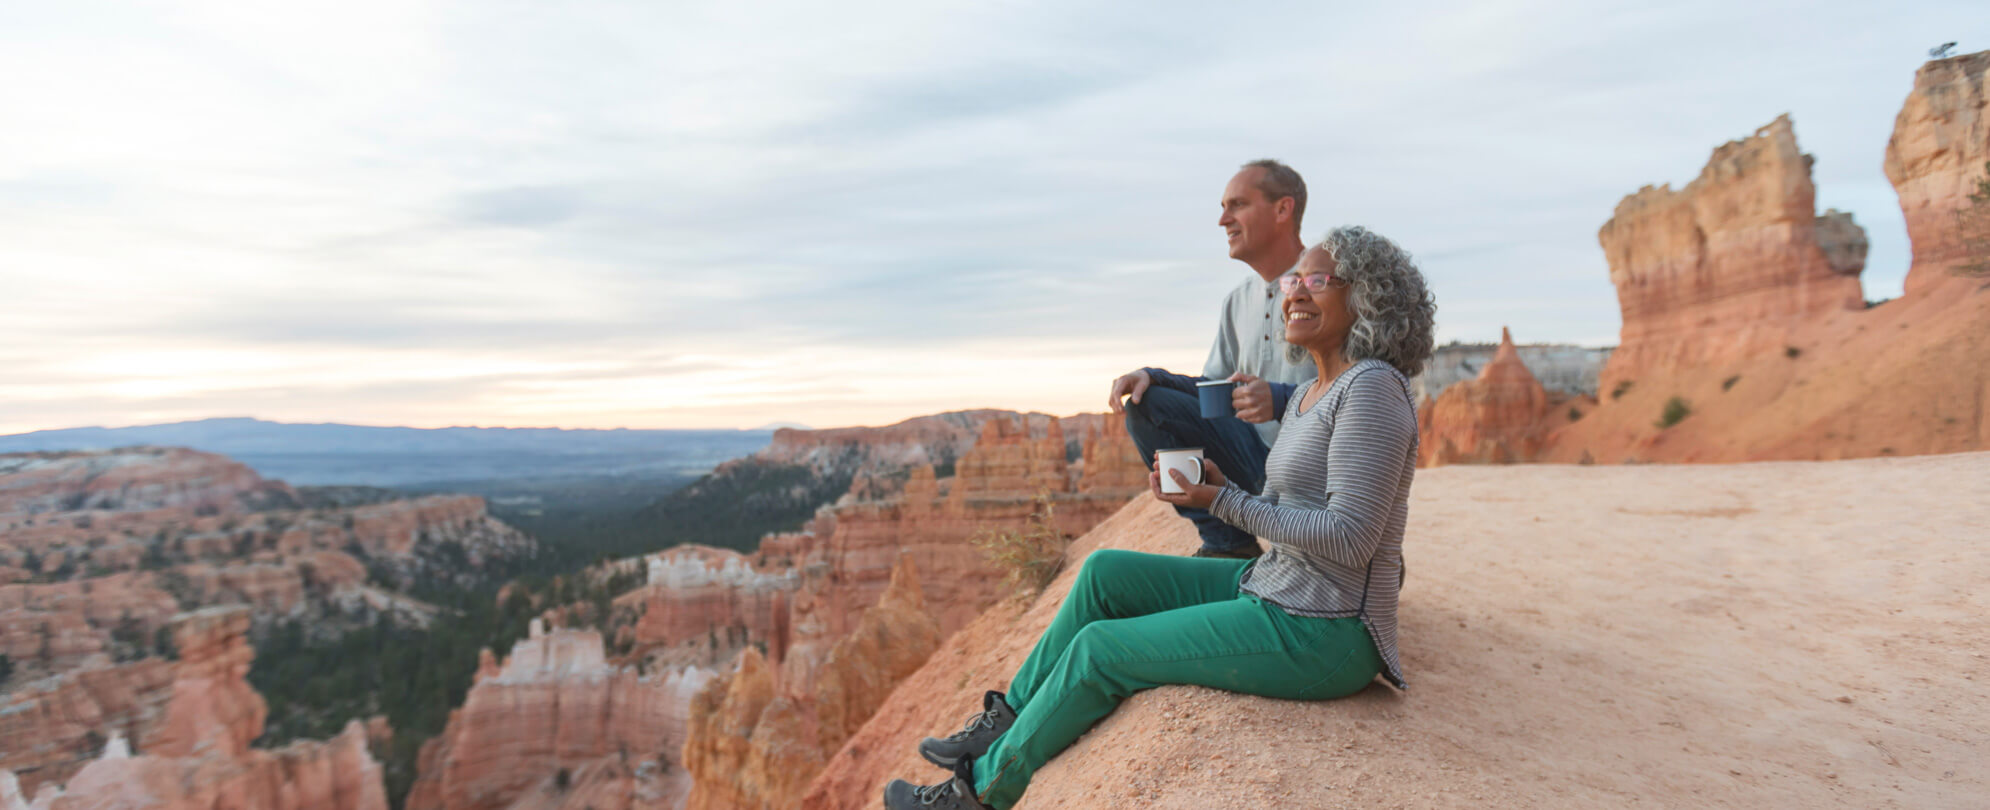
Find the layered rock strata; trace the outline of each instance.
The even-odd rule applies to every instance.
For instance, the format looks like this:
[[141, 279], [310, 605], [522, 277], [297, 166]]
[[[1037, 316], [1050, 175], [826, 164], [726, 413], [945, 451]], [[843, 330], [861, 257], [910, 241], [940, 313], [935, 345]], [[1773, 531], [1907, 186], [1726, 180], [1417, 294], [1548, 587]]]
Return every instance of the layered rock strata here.
[[419, 776], [405, 803], [410, 810], [488, 810], [515, 807], [615, 810], [681, 803], [689, 782], [675, 762], [684, 743], [689, 699], [711, 678], [711, 671], [693, 667], [646, 675], [637, 666], [612, 663], [604, 655], [602, 636], [592, 630], [547, 629], [535, 618], [528, 637], [518, 642], [501, 664], [487, 653], [462, 707], [452, 711], [444, 732], [422, 746]]
[[[228, 810], [232, 808], [270, 808], [274, 810], [385, 810], [387, 805], [380, 767], [368, 750], [368, 728], [355, 719], [330, 742], [299, 741], [272, 751], [249, 749], [249, 743], [261, 734], [266, 707], [244, 678], [254, 654], [247, 641], [250, 610], [237, 606], [210, 608], [181, 616], [171, 628], [182, 656], [178, 662], [141, 661], [148, 676], [169, 669], [173, 678], [162, 710], [137, 694], [130, 701], [128, 724], [100, 717], [96, 728], [109, 731], [95, 757], [67, 775], [62, 767], [38, 767], [39, 790], [25, 785], [10, 772], [0, 779], [0, 795], [14, 787], [10, 810], [29, 805], [35, 810], [118, 810], [155, 807], [167, 810]], [[137, 752], [125, 733], [136, 730]], [[115, 705], [115, 701], [98, 701], [95, 706]], [[32, 790], [32, 806], [22, 800]], [[44, 704], [28, 711], [48, 711]]]
[[283, 620], [310, 620], [318, 631], [336, 630], [338, 618], [362, 623], [387, 610], [420, 622], [425, 609], [391, 590], [421, 582], [475, 584], [498, 564], [534, 553], [533, 540], [489, 516], [480, 497], [435, 496], [299, 509], [295, 492], [223, 457], [181, 449], [128, 448], [110, 451], [0, 455], [0, 567], [11, 573], [0, 577], [0, 650], [24, 675], [36, 677], [63, 672], [100, 653], [122, 660], [155, 653], [160, 631], [178, 610], [217, 604], [249, 604], [259, 626]]
[[1973, 205], [1969, 198], [1990, 173], [1990, 114], [1990, 50], [1928, 62], [1917, 71], [1912, 88], [1899, 112], [1885, 153], [1884, 170], [1899, 196], [1912, 248], [1912, 264], [1904, 286], [1910, 297], [1947, 284], [1964, 285], [1953, 271], [1965, 263], [1990, 261], [1990, 257], [1971, 256], [1958, 226], [1957, 213]]
[[875, 606], [865, 611], [850, 634], [837, 641], [818, 666], [808, 689], [792, 689], [755, 649], [745, 651], [735, 671], [714, 681], [694, 699], [683, 762], [694, 779], [687, 810], [770, 809], [792, 807], [832, 754], [867, 721], [899, 682], [919, 668], [940, 643], [939, 626], [926, 611], [914, 564], [907, 557], [894, 566], [890, 585]]
[[[932, 648], [918, 641], [930, 634], [935, 644], [1002, 596], [1001, 575], [974, 541], [1000, 531], [1025, 529], [1037, 515], [1065, 537], [1079, 534], [1146, 487], [1145, 471], [1124, 432], [1103, 430], [1107, 420], [1062, 420], [1040, 415], [998, 415], [980, 420], [973, 445], [954, 460], [955, 475], [942, 479], [928, 463], [915, 466], [900, 479], [887, 470], [856, 478], [836, 504], [821, 509], [802, 531], [767, 536], [751, 556], [711, 548], [679, 547], [648, 561], [649, 585], [617, 599], [617, 609], [641, 614], [630, 633], [635, 657], [668, 667], [729, 663], [741, 654], [740, 670], [691, 708], [694, 741], [684, 751], [700, 807], [784, 802], [781, 790], [799, 787], [896, 681]], [[1067, 423], [1089, 438], [1079, 440], [1081, 463], [1072, 465]]]
[[1680, 192], [1648, 188], [1626, 199], [1600, 233], [1623, 310], [1622, 343], [1605, 367], [1598, 407], [1551, 433], [1541, 457], [1554, 461], [1726, 461], [1840, 458], [1954, 452], [1990, 447], [1990, 284], [1956, 270], [1969, 259], [1962, 229], [1990, 153], [1990, 98], [1983, 90], [1990, 52], [1931, 62], [1922, 68], [1898, 118], [1885, 160], [1908, 220], [1914, 255], [1905, 296], [1875, 307], [1840, 305], [1856, 295], [1860, 238], [1833, 212], [1812, 218], [1810, 178], [1785, 118], [1718, 150], [1698, 180]]
[[1620, 343], [1601, 374], [1604, 391], [1620, 380], [1723, 362], [1785, 345], [1791, 330], [1830, 314], [1864, 306], [1858, 278], [1835, 271], [1819, 240], [1810, 169], [1813, 158], [1799, 151], [1790, 118], [1782, 116], [1748, 137], [1718, 147], [1698, 177], [1680, 190], [1651, 185], [1624, 199], [1598, 233], [1623, 310]]
[[1548, 392], [1521, 361], [1508, 330], [1503, 329], [1499, 350], [1477, 377], [1449, 387], [1420, 413], [1419, 463], [1423, 466], [1459, 463], [1514, 463], [1534, 460], [1549, 428], [1544, 422], [1554, 404]]

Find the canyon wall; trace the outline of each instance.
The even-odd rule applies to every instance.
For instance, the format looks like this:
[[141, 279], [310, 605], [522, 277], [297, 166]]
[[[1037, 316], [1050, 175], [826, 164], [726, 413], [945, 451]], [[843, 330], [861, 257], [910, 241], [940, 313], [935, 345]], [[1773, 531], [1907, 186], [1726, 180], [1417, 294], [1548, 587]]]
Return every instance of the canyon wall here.
[[[1039, 414], [977, 411], [916, 419], [886, 427], [784, 432], [756, 457], [731, 463], [702, 483], [713, 492], [763, 492], [768, 470], [798, 470], [804, 478], [782, 479], [786, 499], [820, 498], [802, 530], [766, 535], [753, 553], [689, 544], [615, 565], [643, 572], [646, 584], [613, 600], [617, 631], [606, 646], [594, 631], [552, 630], [516, 646], [502, 669], [552, 655], [559, 676], [524, 679], [489, 664], [440, 737], [425, 746], [409, 807], [457, 810], [538, 807], [621, 807], [626, 796], [650, 796], [662, 806], [789, 806], [809, 779], [905, 675], [917, 668], [942, 639], [1002, 596], [1001, 576], [974, 541], [998, 531], [1023, 529], [1048, 506], [1048, 531], [1077, 536], [1146, 486], [1144, 467], [1116, 421], [1093, 415], [1060, 419]], [[563, 749], [557, 740], [582, 737], [628, 741], [608, 748]], [[587, 724], [603, 712], [622, 725], [604, 733]], [[826, 479], [846, 482], [838, 493], [810, 494]], [[552, 608], [545, 621], [571, 620], [570, 612]], [[695, 700], [691, 689], [723, 671]]]
[[710, 670], [690, 667], [652, 674], [635, 665], [610, 662], [604, 655], [602, 636], [592, 630], [547, 629], [535, 618], [528, 637], [518, 642], [501, 664], [487, 653], [463, 705], [451, 712], [445, 731], [422, 746], [419, 776], [406, 801], [409, 810], [484, 810], [519, 807], [613, 810], [678, 804], [688, 788], [688, 778], [674, 765], [688, 721], [685, 711], [693, 694], [711, 677]]
[[[263, 729], [262, 703], [233, 670], [245, 671], [250, 654], [245, 634], [285, 621], [305, 622], [312, 634], [329, 634], [389, 612], [406, 621], [424, 622], [432, 609], [395, 591], [395, 584], [478, 581], [496, 567], [534, 552], [533, 540], [490, 517], [475, 497], [367, 498], [342, 507], [259, 475], [229, 458], [184, 449], [139, 447], [106, 451], [0, 454], [0, 651], [13, 671], [0, 702], [0, 769], [13, 771], [24, 792], [69, 780], [94, 760], [114, 732], [142, 753], [182, 756], [188, 741], [221, 742], [236, 755]], [[240, 606], [220, 629], [185, 611], [209, 606]]]
[[[230, 605], [181, 614], [170, 626], [180, 660], [151, 659], [121, 668], [124, 677], [108, 683], [112, 675], [101, 669], [64, 675], [88, 698], [58, 704], [51, 701], [79, 693], [59, 687], [22, 700], [16, 695], [6, 714], [32, 714], [46, 718], [31, 729], [5, 728], [6, 740], [26, 740], [62, 758], [31, 766], [32, 780], [5, 771], [0, 786], [0, 808], [44, 810], [228, 810], [232, 808], [268, 808], [272, 810], [385, 810], [387, 806], [380, 768], [368, 750], [368, 730], [355, 719], [335, 738], [325, 742], [298, 741], [277, 750], [252, 750], [248, 744], [262, 733], [266, 706], [245, 679], [254, 653], [246, 638], [252, 615], [247, 607]], [[87, 752], [60, 745], [61, 736], [35, 736], [62, 723], [84, 724], [103, 741]], [[156, 682], [169, 674], [171, 684], [161, 693]], [[72, 754], [95, 756], [84, 762], [74, 762]]]
[[920, 668], [940, 643], [939, 626], [926, 611], [914, 565], [908, 556], [894, 566], [890, 585], [875, 606], [862, 613], [851, 633], [838, 640], [818, 664], [808, 687], [798, 689], [786, 683], [755, 649], [747, 649], [733, 672], [713, 681], [695, 699], [691, 708], [692, 723], [682, 756], [695, 784], [685, 806], [690, 810], [737, 810], [791, 807], [834, 752], [867, 721], [901, 680]]

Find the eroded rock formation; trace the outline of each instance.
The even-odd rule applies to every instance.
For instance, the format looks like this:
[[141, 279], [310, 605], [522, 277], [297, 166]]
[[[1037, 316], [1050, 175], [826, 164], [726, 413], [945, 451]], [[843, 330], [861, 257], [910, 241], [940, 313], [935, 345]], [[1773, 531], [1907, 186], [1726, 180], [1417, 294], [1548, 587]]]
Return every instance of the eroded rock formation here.
[[926, 612], [914, 564], [906, 557], [894, 567], [890, 584], [876, 606], [866, 610], [851, 633], [838, 640], [816, 669], [807, 688], [793, 689], [753, 648], [745, 651], [735, 672], [715, 680], [694, 700], [689, 738], [684, 747], [684, 762], [694, 781], [686, 806], [690, 810], [791, 808], [827, 760], [867, 720], [898, 683], [920, 667], [941, 641], [937, 624]]
[[0, 650], [29, 678], [61, 673], [100, 653], [121, 660], [159, 652], [155, 640], [176, 611], [207, 605], [251, 605], [259, 628], [282, 620], [312, 620], [321, 630], [342, 621], [366, 622], [385, 610], [418, 622], [427, 618], [424, 608], [392, 591], [418, 582], [475, 584], [497, 563], [533, 553], [533, 540], [489, 516], [480, 497], [435, 496], [303, 509], [298, 492], [223, 457], [181, 449], [129, 448], [105, 451], [0, 455]]
[[[980, 420], [976, 440], [954, 460], [955, 475], [943, 479], [926, 463], [902, 473], [879, 467], [859, 476], [835, 504], [821, 509], [802, 531], [767, 536], [751, 556], [697, 546], [674, 549], [648, 561], [650, 585], [617, 599], [618, 608], [641, 612], [631, 631], [635, 657], [666, 666], [731, 662], [740, 653], [750, 659], [690, 710], [697, 744], [686, 749], [687, 765], [698, 776], [695, 802], [703, 806], [754, 806], [794, 794], [826, 757], [931, 646], [917, 642], [930, 633], [935, 644], [1002, 596], [1001, 576], [974, 541], [993, 532], [1020, 529], [1048, 506], [1053, 530], [1071, 536], [1081, 533], [1145, 487], [1145, 472], [1124, 433], [1103, 431], [1106, 420], [1077, 421], [1011, 413]], [[1079, 440], [1081, 464], [1068, 463], [1071, 439], [1062, 428], [1068, 420], [1089, 438]]]
[[653, 675], [606, 659], [601, 636], [592, 630], [546, 629], [534, 619], [529, 637], [518, 642], [500, 665], [488, 652], [462, 707], [452, 711], [444, 732], [422, 746], [418, 777], [406, 803], [409, 810], [489, 810], [514, 807], [594, 808], [604, 810], [676, 805], [688, 788], [688, 780], [675, 764], [688, 721], [685, 713], [691, 697], [712, 675], [694, 666]]
[[[250, 749], [248, 743], [261, 734], [266, 708], [245, 678], [253, 654], [246, 637], [251, 618], [247, 607], [215, 607], [180, 616], [171, 627], [182, 658], [172, 663], [152, 659], [124, 668], [138, 688], [124, 694], [109, 688], [88, 705], [122, 714], [122, 718], [98, 716], [91, 733], [104, 734], [101, 751], [69, 776], [60, 762], [35, 769], [41, 787], [16, 790], [15, 801], [32, 790], [35, 810], [117, 810], [147, 808], [170, 810], [230, 810], [234, 808], [271, 808], [275, 810], [385, 810], [387, 804], [379, 765], [368, 752], [368, 727], [354, 719], [337, 738], [324, 742], [298, 741], [275, 751]], [[173, 675], [162, 709], [144, 679], [155, 678], [162, 669]], [[15, 703], [9, 707], [51, 716], [61, 711], [46, 702], [55, 696], [44, 693], [34, 705]], [[0, 794], [17, 781], [11, 772], [0, 780]], [[68, 678], [87, 685], [90, 673], [71, 673]], [[124, 735], [136, 729], [135, 740]]]
[[1984, 90], [1990, 52], [1933, 61], [1922, 68], [1898, 118], [1885, 160], [1908, 221], [1914, 260], [1902, 298], [1870, 308], [1857, 304], [1860, 243], [1855, 227], [1832, 212], [1814, 218], [1807, 159], [1798, 153], [1787, 117], [1718, 150], [1698, 179], [1679, 192], [1648, 188], [1626, 198], [1600, 234], [1623, 309], [1622, 343], [1606, 365], [1597, 408], [1552, 433], [1543, 457], [1556, 461], [1725, 461], [1841, 458], [1990, 449], [1990, 285], [1954, 271], [1966, 258], [1958, 217], [1990, 158], [1990, 98]]
[[1985, 78], [1990, 75], [1990, 50], [1926, 63], [1917, 71], [1913, 87], [1896, 118], [1895, 125], [1885, 153], [1884, 170], [1898, 193], [1912, 247], [1912, 264], [1904, 286], [1908, 295], [1918, 295], [1942, 285], [1957, 284], [1954, 267], [1970, 260], [1958, 228], [1955, 213], [1971, 203], [1968, 198], [1990, 170], [1990, 94]]
[[1621, 341], [1602, 373], [1602, 388], [1607, 391], [1618, 381], [1722, 362], [1784, 346], [1791, 331], [1816, 318], [1864, 306], [1858, 279], [1835, 271], [1819, 242], [1809, 155], [1800, 153], [1789, 117], [1783, 115], [1750, 136], [1718, 147], [1698, 177], [1682, 189], [1648, 186], [1623, 200], [1598, 233], [1622, 307]]
[[1476, 378], [1450, 386], [1420, 413], [1421, 433], [1418, 462], [1424, 466], [1460, 463], [1514, 463], [1534, 460], [1549, 427], [1545, 422], [1552, 406], [1550, 395], [1519, 358], [1509, 331], [1504, 329], [1498, 351]]

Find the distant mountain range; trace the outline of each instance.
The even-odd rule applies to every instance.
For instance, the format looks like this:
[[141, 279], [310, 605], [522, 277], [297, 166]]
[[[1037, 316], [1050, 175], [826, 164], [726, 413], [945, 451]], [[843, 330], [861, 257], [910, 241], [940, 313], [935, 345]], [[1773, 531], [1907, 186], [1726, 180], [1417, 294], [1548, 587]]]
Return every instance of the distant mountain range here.
[[218, 418], [176, 423], [116, 428], [91, 427], [41, 431], [0, 436], [0, 452], [95, 449], [142, 445], [175, 446], [222, 454], [248, 464], [264, 476], [299, 485], [342, 484], [401, 487], [468, 481], [540, 480], [561, 478], [694, 477], [723, 461], [754, 452], [770, 443], [771, 430], [666, 430], [449, 427], [435, 429], [271, 422], [252, 418]]

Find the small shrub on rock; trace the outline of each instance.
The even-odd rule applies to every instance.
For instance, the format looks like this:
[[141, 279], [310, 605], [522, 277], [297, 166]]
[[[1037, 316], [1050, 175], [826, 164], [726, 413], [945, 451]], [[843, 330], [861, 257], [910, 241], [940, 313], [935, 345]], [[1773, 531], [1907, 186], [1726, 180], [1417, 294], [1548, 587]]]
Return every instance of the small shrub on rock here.
[[1660, 419], [1655, 423], [1658, 428], [1670, 428], [1685, 418], [1691, 413], [1688, 401], [1674, 395], [1667, 401], [1664, 407]]
[[1054, 502], [1048, 492], [1041, 492], [1034, 498], [1035, 506], [1023, 528], [995, 530], [983, 533], [972, 541], [995, 567], [1003, 572], [1005, 588], [1014, 596], [1024, 597], [1039, 593], [1057, 576], [1063, 565], [1065, 552], [1070, 539], [1054, 527]]

